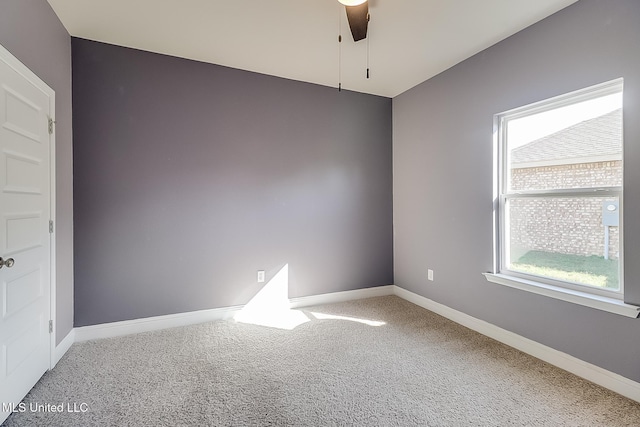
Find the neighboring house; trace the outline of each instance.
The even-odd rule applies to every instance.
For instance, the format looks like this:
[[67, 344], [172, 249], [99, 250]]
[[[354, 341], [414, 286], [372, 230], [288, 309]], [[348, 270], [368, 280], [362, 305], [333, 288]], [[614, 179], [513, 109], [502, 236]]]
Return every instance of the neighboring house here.
[[[618, 109], [601, 116], [584, 121], [514, 149], [511, 153], [511, 186], [512, 190], [563, 188], [587, 188], [622, 185], [622, 110]], [[609, 226], [609, 249], [605, 254], [605, 226], [603, 222], [603, 205], [611, 200], [596, 197], [589, 199], [556, 198], [552, 199], [521, 199], [514, 201], [511, 210], [511, 235], [518, 242], [517, 255], [529, 249], [580, 255], [592, 255], [618, 257], [619, 235], [617, 226]], [[528, 214], [519, 213], [526, 206]], [[581, 212], [577, 220], [573, 212]]]

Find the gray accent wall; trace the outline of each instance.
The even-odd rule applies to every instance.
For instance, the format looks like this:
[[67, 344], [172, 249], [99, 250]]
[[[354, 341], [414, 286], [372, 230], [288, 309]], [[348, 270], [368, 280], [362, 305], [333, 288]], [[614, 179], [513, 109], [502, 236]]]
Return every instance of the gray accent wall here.
[[[394, 227], [395, 284], [455, 309], [634, 380], [640, 382], [640, 319], [632, 319], [487, 282], [481, 273], [492, 270], [493, 114], [624, 76], [624, 257], [625, 299], [631, 303], [640, 303], [640, 119], [640, 3], [636, 0], [582, 0], [393, 99]], [[434, 270], [434, 282], [427, 282], [427, 267]]]
[[55, 91], [56, 101], [56, 202], [56, 316], [55, 320], [56, 336], [58, 343], [67, 336], [73, 327], [73, 229], [72, 150], [72, 94], [71, 71], [71, 38], [48, 3], [42, 0], [1, 0], [0, 5], [0, 44], [8, 50]]
[[391, 99], [345, 91], [84, 40], [73, 38], [74, 179], [75, 213], [75, 326], [79, 326], [245, 304], [264, 286], [256, 281], [257, 270], [266, 270], [267, 281], [288, 264], [290, 298], [391, 284], [393, 280], [392, 219]]

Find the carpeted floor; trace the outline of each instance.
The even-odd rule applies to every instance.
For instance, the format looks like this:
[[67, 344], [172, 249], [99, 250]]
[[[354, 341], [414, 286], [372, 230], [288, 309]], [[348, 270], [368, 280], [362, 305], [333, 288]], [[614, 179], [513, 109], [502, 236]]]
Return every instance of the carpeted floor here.
[[[309, 320], [290, 330], [229, 321], [223, 321], [111, 339], [75, 344], [54, 369], [46, 374], [24, 400], [26, 412], [12, 414], [4, 425], [8, 426], [361, 426], [640, 426], [640, 405], [427, 311], [397, 297], [382, 297], [299, 310]], [[35, 404], [64, 405], [62, 413], [29, 410]]]

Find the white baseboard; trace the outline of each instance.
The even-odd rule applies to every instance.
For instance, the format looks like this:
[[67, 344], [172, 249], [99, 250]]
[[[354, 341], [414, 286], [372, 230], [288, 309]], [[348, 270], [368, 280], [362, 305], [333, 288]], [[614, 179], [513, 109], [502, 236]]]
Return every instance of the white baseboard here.
[[68, 351], [75, 341], [75, 329], [72, 329], [66, 336], [55, 348], [54, 353], [54, 357], [51, 369], [57, 364], [67, 351]]
[[299, 308], [309, 306], [343, 302], [373, 297], [394, 295], [394, 285], [376, 287], [331, 293], [303, 297], [293, 298], [290, 299], [290, 309]]
[[[89, 340], [115, 337], [201, 323], [232, 318], [235, 314], [242, 310], [243, 306], [235, 306], [160, 316], [123, 321], [87, 326], [75, 328], [75, 341], [80, 342]], [[289, 299], [289, 308], [297, 308], [314, 305], [333, 303], [378, 296], [394, 295], [394, 285], [384, 286], [303, 297]]]
[[620, 375], [594, 365], [577, 358], [511, 332], [494, 325], [471, 316], [399, 287], [395, 285], [394, 292], [397, 296], [449, 319], [468, 328], [494, 339], [578, 376], [622, 395], [640, 403], [640, 383], [634, 381]]
[[166, 315], [100, 324], [75, 328], [76, 334], [76, 342], [98, 339], [109, 338], [176, 327], [184, 326], [212, 321], [232, 318], [234, 314], [241, 310], [242, 306], [227, 307]]

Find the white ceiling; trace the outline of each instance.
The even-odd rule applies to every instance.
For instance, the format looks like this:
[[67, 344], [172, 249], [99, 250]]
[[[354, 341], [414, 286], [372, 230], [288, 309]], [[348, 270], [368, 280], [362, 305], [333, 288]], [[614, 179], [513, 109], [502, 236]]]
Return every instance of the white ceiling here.
[[[72, 36], [181, 57], [297, 80], [337, 87], [341, 67], [342, 88], [355, 91], [393, 97], [530, 25], [573, 3], [578, 0], [369, 0], [371, 20], [369, 25], [370, 79], [366, 79], [367, 41], [353, 42], [349, 31], [344, 7], [334, 0], [48, 0], [66, 28]], [[342, 54], [340, 56], [337, 38], [341, 21], [343, 32]]]

